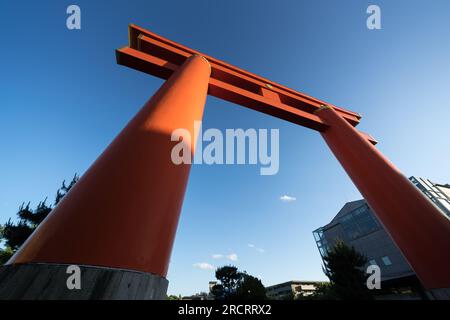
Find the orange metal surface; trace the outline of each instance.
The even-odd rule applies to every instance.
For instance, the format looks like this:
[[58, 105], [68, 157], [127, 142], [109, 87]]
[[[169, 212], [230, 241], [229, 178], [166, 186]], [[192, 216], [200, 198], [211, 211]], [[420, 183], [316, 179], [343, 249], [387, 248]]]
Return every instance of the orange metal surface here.
[[[208, 59], [212, 68], [212, 72], [209, 84], [209, 94], [233, 103], [286, 120], [290, 122], [322, 132], [326, 130], [327, 124], [313, 113], [326, 102], [293, 90], [209, 56], [157, 35], [149, 31], [134, 25], [129, 25], [129, 47], [118, 49], [116, 53], [118, 63], [155, 76], [166, 79], [171, 75], [186, 58], [194, 54], [200, 54]], [[357, 113], [335, 106], [338, 113], [354, 126], [359, 123], [361, 116]], [[363, 136], [376, 145], [376, 140], [368, 134], [360, 132]]]
[[434, 206], [430, 200], [420, 191], [388, 160], [373, 146], [369, 143], [350, 125], [336, 112], [330, 108], [325, 108], [316, 113], [331, 126], [325, 132], [321, 133], [326, 142], [383, 225], [402, 252], [426, 288], [450, 288], [450, 220]]
[[190, 165], [174, 165], [171, 160], [171, 150], [176, 142], [171, 141], [172, 131], [178, 128], [185, 128], [189, 130], [195, 147], [194, 121], [202, 119], [211, 67], [204, 58], [194, 56], [185, 62], [144, 106], [82, 177], [8, 263], [27, 263], [31, 262], [80, 264], [121, 268], [148, 272], [162, 276], [166, 275], [171, 251], [190, 169]]

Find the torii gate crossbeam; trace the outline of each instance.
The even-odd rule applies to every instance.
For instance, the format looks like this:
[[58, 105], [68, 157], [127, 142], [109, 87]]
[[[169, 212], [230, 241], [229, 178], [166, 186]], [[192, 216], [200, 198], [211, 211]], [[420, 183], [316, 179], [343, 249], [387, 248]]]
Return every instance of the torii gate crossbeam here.
[[[116, 55], [118, 63], [155, 76], [166, 79], [185, 61], [192, 55], [198, 54], [206, 58], [210, 64], [212, 70], [209, 82], [208, 94], [288, 121], [315, 130], [322, 132], [326, 130], [327, 124], [313, 113], [322, 105], [329, 105], [323, 101], [293, 90], [204, 54], [181, 45], [134, 25], [129, 25], [129, 46], [117, 50]], [[361, 118], [360, 114], [333, 105], [336, 111], [353, 126], [357, 125]], [[376, 141], [368, 134], [360, 133], [375, 145]]]
[[[117, 50], [117, 62], [130, 67], [168, 80], [128, 124], [20, 249], [0, 271], [0, 297], [25, 298], [35, 297], [70, 298], [163, 298], [167, 288], [166, 276], [172, 247], [189, 173], [190, 165], [174, 165], [169, 156], [174, 143], [170, 140], [173, 129], [186, 128], [193, 138], [191, 152], [194, 153], [196, 134], [193, 129], [194, 121], [201, 120], [207, 94], [319, 131], [332, 151], [411, 265], [423, 284], [436, 297], [450, 297], [450, 220], [443, 214], [392, 164], [374, 147], [375, 141], [371, 136], [354, 129], [361, 118], [359, 114], [326, 103], [200, 53], [130, 24], [129, 31], [129, 47]], [[78, 292], [64, 291], [49, 279], [61, 280], [66, 264], [82, 265], [85, 276], [90, 279], [88, 287]], [[33, 288], [29, 282], [33, 275], [42, 277]]]

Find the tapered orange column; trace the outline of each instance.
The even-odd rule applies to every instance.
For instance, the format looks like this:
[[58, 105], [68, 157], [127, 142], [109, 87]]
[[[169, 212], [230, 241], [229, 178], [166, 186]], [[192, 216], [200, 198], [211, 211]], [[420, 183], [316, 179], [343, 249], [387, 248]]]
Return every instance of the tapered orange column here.
[[414, 270], [424, 286], [428, 289], [441, 288], [450, 288], [450, 220], [433, 205], [405, 176], [353, 127], [329, 106], [322, 106], [316, 114], [330, 126], [322, 135], [328, 145], [394, 241], [400, 249]]
[[43, 262], [41, 263], [77, 264], [128, 269], [151, 273], [165, 277], [190, 169], [190, 164], [175, 165], [171, 159], [171, 149], [178, 142], [170, 140], [174, 129], [183, 128], [189, 131], [192, 138], [192, 155], [195, 147], [194, 121], [202, 119], [211, 69], [205, 58], [198, 56], [192, 56], [171, 76], [115, 139], [20, 249], [7, 264]]

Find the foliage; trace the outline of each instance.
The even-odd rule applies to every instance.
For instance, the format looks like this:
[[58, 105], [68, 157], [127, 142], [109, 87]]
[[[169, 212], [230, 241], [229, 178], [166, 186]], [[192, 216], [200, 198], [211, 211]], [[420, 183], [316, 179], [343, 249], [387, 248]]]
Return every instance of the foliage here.
[[295, 294], [292, 292], [287, 293], [289, 294], [285, 294], [283, 295], [278, 299], [288, 301], [293, 300], [297, 299], [296, 298]]
[[232, 266], [224, 266], [222, 267], [217, 269], [215, 273], [217, 280], [219, 280], [220, 281], [224, 296], [230, 296], [235, 293], [237, 286], [238, 282], [241, 281], [241, 274], [236, 267]]
[[266, 291], [261, 281], [257, 278], [250, 275], [245, 272], [240, 272], [235, 266], [226, 266], [216, 269], [216, 278], [220, 283], [216, 284], [210, 291], [216, 300], [248, 299], [266, 299]]
[[11, 248], [7, 247], [3, 249], [0, 249], [0, 264], [3, 264], [8, 261], [13, 254], [13, 252]]
[[[28, 238], [37, 227], [48, 215], [52, 211], [52, 206], [46, 204], [47, 198], [42, 201], [40, 201], [34, 210], [30, 208], [30, 201], [26, 204], [22, 203], [17, 212], [18, 222], [12, 222], [10, 218], [4, 225], [0, 225], [0, 241], [4, 242], [4, 248], [0, 248], [0, 264], [6, 263], [10, 258]], [[56, 206], [74, 185], [78, 181], [79, 177], [75, 175], [67, 187], [64, 180], [61, 186], [57, 191], [54, 204]]]
[[367, 300], [373, 298], [371, 292], [367, 287], [366, 282], [368, 276], [365, 272], [364, 268], [367, 263], [367, 258], [361, 254], [352, 247], [347, 246], [344, 242], [338, 241], [327, 254], [324, 258], [324, 272], [329, 279], [331, 283], [320, 286], [314, 296], [319, 299], [357, 300]]
[[236, 290], [235, 299], [266, 299], [266, 290], [261, 281], [261, 280], [245, 273], [242, 273], [242, 280], [238, 284]]
[[222, 284], [217, 284], [212, 287], [210, 292], [212, 296], [215, 300], [225, 300], [229, 297], [228, 296], [225, 292], [224, 288]]
[[330, 282], [325, 282], [316, 285], [316, 289], [312, 295], [300, 297], [300, 300], [336, 300], [337, 298], [335, 292], [333, 291], [333, 287]]

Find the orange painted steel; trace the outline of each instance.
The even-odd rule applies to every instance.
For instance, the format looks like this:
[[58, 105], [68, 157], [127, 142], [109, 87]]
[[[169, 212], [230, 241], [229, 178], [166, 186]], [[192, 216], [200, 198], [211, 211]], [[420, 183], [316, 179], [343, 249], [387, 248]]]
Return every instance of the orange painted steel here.
[[[143, 72], [165, 79], [169, 77], [187, 57], [193, 54], [200, 54], [208, 59], [212, 68], [208, 94], [266, 114], [318, 131], [326, 131], [327, 125], [313, 112], [326, 102], [296, 91], [204, 54], [162, 37], [135, 25], [129, 25], [129, 46], [117, 50], [116, 54], [118, 63]], [[358, 113], [334, 106], [338, 113], [354, 126], [358, 124], [361, 117]], [[377, 140], [365, 133], [360, 133], [375, 145]]]
[[365, 139], [335, 111], [330, 107], [325, 107], [315, 113], [330, 126], [321, 134], [334, 154], [375, 213], [378, 218], [408, 261], [425, 287], [430, 288], [450, 288], [450, 220], [389, 161], [373, 146]]
[[188, 129], [192, 138], [192, 155], [195, 144], [194, 122], [202, 119], [211, 69], [208, 62], [200, 56], [193, 56], [185, 62], [144, 106], [89, 169], [8, 263], [28, 263], [32, 262], [77, 264], [112, 267], [135, 270], [152, 273], [165, 277], [190, 169], [190, 165], [175, 165], [171, 160], [171, 151], [176, 141], [171, 142], [171, 133], [178, 128]]

